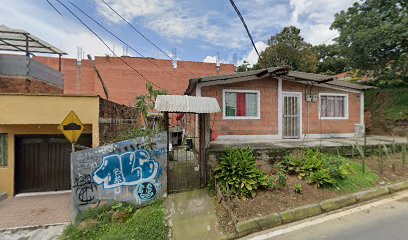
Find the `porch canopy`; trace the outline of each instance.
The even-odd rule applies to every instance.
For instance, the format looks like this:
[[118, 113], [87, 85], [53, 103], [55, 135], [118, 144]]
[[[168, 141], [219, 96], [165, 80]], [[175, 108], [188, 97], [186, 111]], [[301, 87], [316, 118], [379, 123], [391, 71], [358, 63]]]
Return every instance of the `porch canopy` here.
[[222, 112], [216, 99], [211, 97], [199, 97], [183, 95], [184, 96], [174, 95], [160, 95], [156, 97], [155, 108], [156, 111], [165, 112], [195, 113], [199, 114], [202, 113], [211, 113]]

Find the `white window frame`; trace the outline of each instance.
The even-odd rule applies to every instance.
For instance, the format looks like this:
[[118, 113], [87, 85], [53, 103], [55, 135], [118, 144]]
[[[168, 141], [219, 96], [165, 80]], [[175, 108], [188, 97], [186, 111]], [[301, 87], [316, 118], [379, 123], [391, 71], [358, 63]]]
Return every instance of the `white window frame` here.
[[[318, 114], [319, 119], [324, 120], [345, 120], [349, 119], [349, 96], [348, 94], [338, 93], [319, 93]], [[345, 102], [344, 100], [345, 108], [345, 112], [344, 117], [321, 117], [321, 97], [323, 96], [341, 96], [345, 97]]]
[[[222, 94], [223, 102], [223, 119], [226, 120], [244, 120], [242, 119], [251, 120], [256, 120], [261, 118], [260, 108], [261, 110], [260, 103], [261, 94], [260, 96], [260, 90], [247, 90], [227, 89], [223, 89], [223, 96]], [[230, 93], [256, 93], [257, 95], [257, 116], [226, 116], [225, 105], [225, 95], [227, 92]]]

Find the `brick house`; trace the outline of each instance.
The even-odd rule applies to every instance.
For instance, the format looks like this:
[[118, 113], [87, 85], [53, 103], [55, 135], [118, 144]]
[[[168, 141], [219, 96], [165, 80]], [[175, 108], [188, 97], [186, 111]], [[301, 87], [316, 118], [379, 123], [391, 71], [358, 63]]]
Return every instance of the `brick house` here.
[[292, 71], [285, 67], [271, 68], [220, 76], [191, 79], [185, 94], [199, 96], [216, 98], [223, 112], [218, 114], [212, 114], [210, 122], [212, 130], [213, 140], [261, 140], [344, 137], [353, 137], [357, 128], [361, 132], [361, 128], [364, 127], [364, 91], [372, 87], [340, 81], [330, 76]]
[[[171, 60], [139, 58], [135, 57], [122, 57], [126, 62], [138, 71], [150, 81], [161, 87], [166, 88], [170, 94], [182, 94], [188, 85], [189, 79], [198, 77], [218, 75], [231, 74], [235, 72], [235, 67], [231, 64], [222, 64], [218, 70], [215, 63], [209, 63], [186, 61], [177, 61], [177, 67], [174, 68]], [[145, 86], [147, 81], [144, 79], [117, 57], [96, 56], [94, 61], [95, 65], [107, 87], [110, 101], [128, 106], [133, 105], [136, 97], [147, 93]], [[61, 71], [64, 76], [64, 94], [85, 95], [98, 95], [105, 98], [103, 88], [90, 60], [83, 59], [79, 62], [77, 59], [61, 58]], [[59, 58], [35, 56], [33, 59], [50, 67], [59, 70]]]

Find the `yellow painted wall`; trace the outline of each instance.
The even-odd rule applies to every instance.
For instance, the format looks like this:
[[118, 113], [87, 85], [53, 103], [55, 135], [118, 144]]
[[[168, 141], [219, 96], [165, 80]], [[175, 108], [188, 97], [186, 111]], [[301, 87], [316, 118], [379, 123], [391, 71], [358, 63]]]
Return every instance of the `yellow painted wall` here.
[[6, 192], [9, 197], [14, 195], [14, 168], [15, 164], [14, 155], [14, 143], [15, 135], [36, 134], [61, 134], [57, 127], [64, 119], [68, 113], [72, 110], [76, 113], [85, 126], [84, 133], [92, 133], [92, 144], [94, 148], [99, 145], [99, 97], [76, 97], [54, 96], [38, 96], [16, 95], [0, 95], [0, 133], [8, 133], [8, 163], [7, 167], [0, 167], [0, 192]]

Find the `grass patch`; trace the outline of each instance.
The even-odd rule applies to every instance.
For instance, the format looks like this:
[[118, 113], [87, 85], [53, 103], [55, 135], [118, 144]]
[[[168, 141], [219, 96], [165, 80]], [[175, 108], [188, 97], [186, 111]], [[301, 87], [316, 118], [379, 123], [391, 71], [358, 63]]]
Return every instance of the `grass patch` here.
[[355, 192], [363, 190], [369, 188], [373, 187], [380, 181], [380, 177], [366, 167], [365, 169], [365, 173], [363, 173], [362, 166], [360, 163], [354, 161], [348, 160], [344, 160], [348, 165], [348, 169], [349, 173], [346, 178], [336, 181], [335, 188], [340, 191], [349, 192]]
[[[158, 240], [163, 240], [168, 239], [168, 227], [165, 223], [165, 213], [162, 199], [150, 205], [135, 211], [132, 206], [124, 204], [119, 207], [109, 206], [100, 207], [83, 212], [77, 217], [81, 221], [92, 221], [98, 222], [85, 231], [78, 228], [79, 225], [71, 225], [65, 230], [61, 239], [98, 239], [102, 240], [119, 239], [124, 239], [143, 240], [147, 239]], [[122, 211], [127, 216], [121, 221], [115, 221], [112, 216], [115, 212]]]

